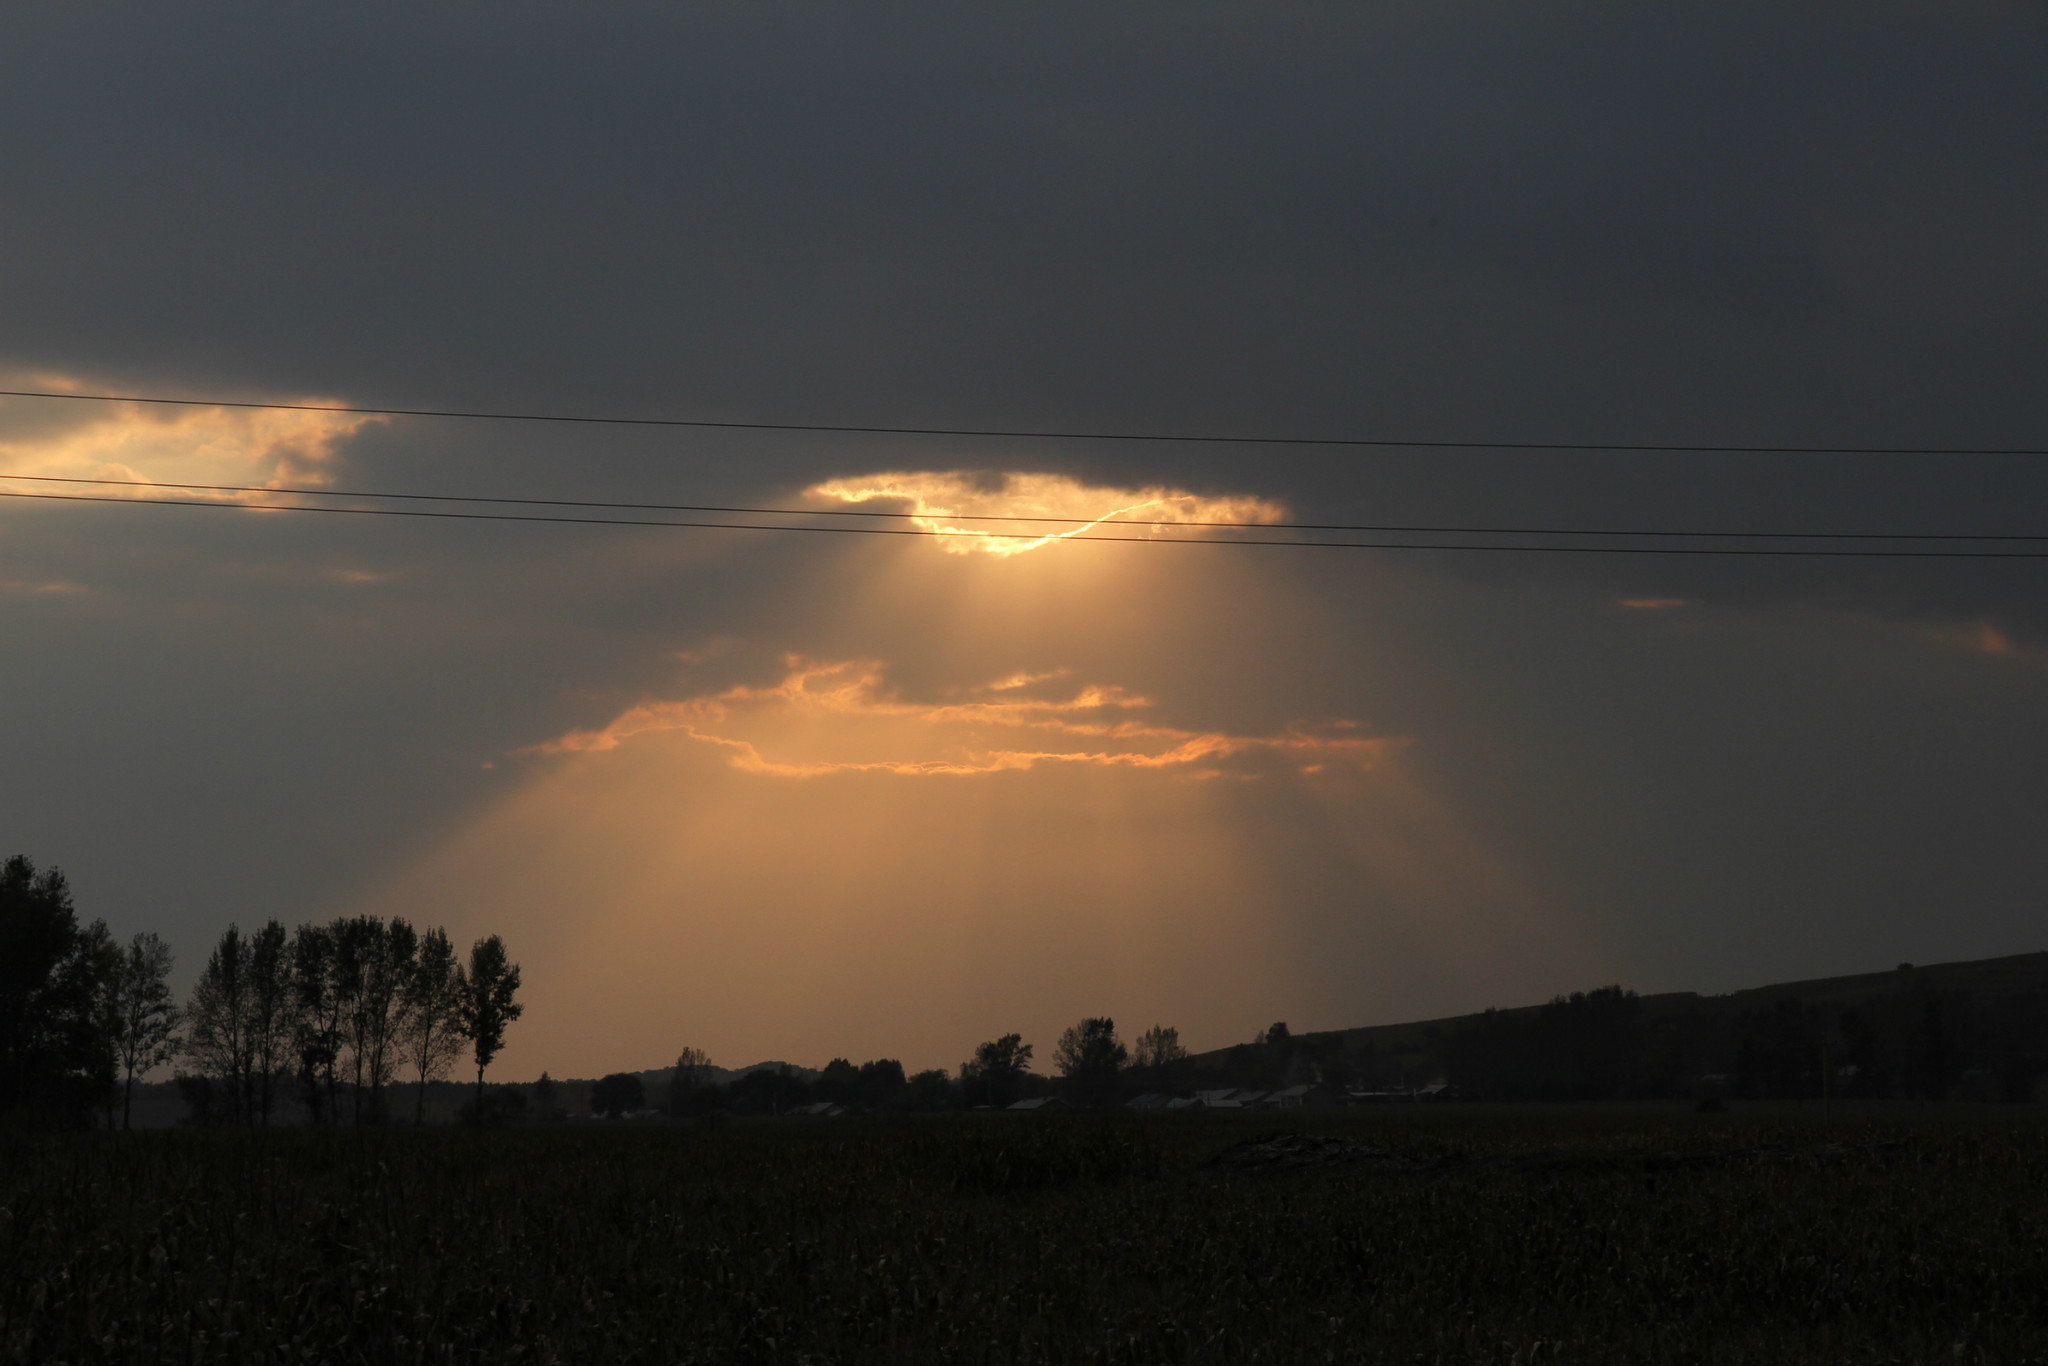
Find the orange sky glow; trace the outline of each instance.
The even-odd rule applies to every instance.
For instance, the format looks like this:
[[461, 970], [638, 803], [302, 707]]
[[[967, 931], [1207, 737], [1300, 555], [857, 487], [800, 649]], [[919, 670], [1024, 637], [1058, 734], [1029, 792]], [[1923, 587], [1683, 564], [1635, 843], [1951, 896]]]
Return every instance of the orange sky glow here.
[[[1155, 553], [1138, 546], [1048, 545], [1035, 555], [947, 555], [911, 542], [851, 545], [800, 638], [676, 643], [676, 683], [489, 761], [508, 785], [497, 802], [437, 839], [363, 902], [393, 912], [502, 930], [525, 959], [535, 1028], [516, 1034], [504, 1066], [522, 1075], [661, 1065], [687, 1043], [732, 1066], [772, 1056], [817, 1066], [836, 1054], [952, 1068], [981, 1040], [1018, 1029], [1045, 1050], [1080, 1015], [1109, 1013], [1128, 1034], [1169, 1023], [1197, 1048], [1237, 1042], [1279, 1017], [1305, 1028], [1357, 1023], [1446, 993], [1478, 1002], [1543, 962], [1567, 974], [1589, 951], [1570, 915], [1545, 904], [1514, 859], [1488, 844], [1406, 761], [1421, 738], [1382, 732], [1362, 717], [1279, 711], [1265, 694], [1276, 662], [1244, 655], [1245, 631], [1315, 617], [1280, 581], [1200, 549]], [[1130, 490], [1089, 490], [1095, 511], [1141, 502]]]
[[[320, 486], [332, 482], [338, 442], [383, 419], [357, 414], [111, 403], [53, 406], [0, 400], [0, 484], [8, 475], [256, 486]], [[67, 374], [32, 373], [7, 376], [8, 386], [71, 392], [92, 387]], [[171, 490], [177, 497], [262, 504], [267, 494]], [[100, 486], [75, 491], [110, 497], [150, 498], [149, 489]], [[67, 490], [22, 482], [6, 485], [40, 493]], [[294, 395], [280, 401], [316, 404], [335, 401]]]

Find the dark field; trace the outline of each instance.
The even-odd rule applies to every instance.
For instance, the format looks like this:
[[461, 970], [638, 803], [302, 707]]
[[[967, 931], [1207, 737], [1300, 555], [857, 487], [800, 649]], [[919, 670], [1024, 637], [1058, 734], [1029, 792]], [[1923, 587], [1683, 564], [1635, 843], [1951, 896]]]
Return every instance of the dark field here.
[[[509, 1130], [190, 1132], [0, 1139], [0, 1352], [8, 1362], [576, 1362], [2013, 1361], [2048, 1360], [2048, 1125], [2030, 1106], [1850, 1110], [1824, 1130], [1814, 1110], [1463, 1107], [1256, 1117], [1180, 1116], [1104, 1121], [1014, 1116], [537, 1127]], [[1239, 1140], [1286, 1128], [1362, 1140], [1395, 1155], [1283, 1172], [1204, 1165]]]

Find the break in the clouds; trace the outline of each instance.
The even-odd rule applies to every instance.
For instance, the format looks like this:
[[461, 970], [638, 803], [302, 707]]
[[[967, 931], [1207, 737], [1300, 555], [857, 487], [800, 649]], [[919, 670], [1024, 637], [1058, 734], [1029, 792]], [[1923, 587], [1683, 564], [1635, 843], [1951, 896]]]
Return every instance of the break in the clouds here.
[[913, 524], [936, 536], [946, 550], [958, 553], [1021, 554], [1104, 528], [1153, 534], [1175, 527], [1198, 531], [1212, 524], [1269, 524], [1283, 518], [1286, 510], [1272, 499], [1252, 496], [1205, 496], [1165, 487], [1130, 489], [1090, 486], [1066, 475], [1034, 472], [926, 472], [883, 473], [822, 482], [804, 491], [810, 499], [850, 508], [901, 511]]

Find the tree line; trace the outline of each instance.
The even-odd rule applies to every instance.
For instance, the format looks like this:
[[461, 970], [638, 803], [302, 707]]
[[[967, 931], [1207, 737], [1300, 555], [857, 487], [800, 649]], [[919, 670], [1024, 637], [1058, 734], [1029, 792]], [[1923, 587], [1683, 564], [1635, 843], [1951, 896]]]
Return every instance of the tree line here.
[[782, 1113], [822, 1101], [863, 1110], [923, 1111], [1001, 1108], [1027, 1097], [1058, 1095], [1078, 1108], [1108, 1109], [1145, 1092], [1186, 1095], [1202, 1089], [1308, 1087], [1321, 1102], [1412, 1096], [1424, 1083], [1445, 1082], [1448, 1097], [1490, 1101], [1672, 1100], [1717, 1107], [1732, 1100], [1907, 1099], [2023, 1102], [2048, 1099], [2048, 977], [1996, 991], [1941, 986], [1902, 964], [1895, 986], [1849, 999], [1780, 998], [1773, 1000], [1695, 998], [1652, 1006], [1620, 985], [1562, 995], [1541, 1006], [1400, 1028], [1398, 1040], [1374, 1030], [1297, 1034], [1278, 1021], [1249, 1042], [1192, 1058], [1171, 1028], [1153, 1028], [1126, 1050], [1110, 1017], [1087, 1018], [1064, 1032], [1053, 1050], [1051, 1077], [1032, 1072], [1033, 1046], [1014, 1033], [981, 1044], [955, 1074], [940, 1069], [908, 1075], [889, 1058], [856, 1065], [837, 1058], [815, 1077], [766, 1070], [709, 1086], [701, 1052], [686, 1049], [663, 1095], [646, 1095], [636, 1075], [606, 1077], [590, 1095], [598, 1113]]
[[[710, 1057], [696, 1047], [683, 1049], [662, 1093], [651, 1095], [639, 1074], [617, 1073], [600, 1078], [589, 1090], [588, 1105], [593, 1113], [612, 1116], [657, 1112], [680, 1118], [716, 1113], [785, 1114], [820, 1103], [867, 1111], [926, 1112], [1005, 1107], [1027, 1097], [1058, 1095], [1081, 1109], [1109, 1109], [1141, 1090], [1172, 1090], [1190, 1076], [1190, 1057], [1174, 1027], [1153, 1026], [1127, 1047], [1110, 1017], [1089, 1017], [1063, 1031], [1052, 1052], [1054, 1077], [1031, 1071], [1035, 1048], [1014, 1032], [980, 1044], [955, 1073], [939, 1068], [907, 1074], [898, 1059], [875, 1059], [856, 1065], [842, 1056], [808, 1078], [788, 1068], [760, 1068], [721, 1084], [710, 1081]], [[533, 1090], [533, 1107], [539, 1118], [566, 1118], [559, 1085], [545, 1076]]]
[[394, 1118], [390, 1089], [408, 1077], [419, 1085], [411, 1119], [423, 1123], [426, 1084], [445, 1076], [466, 1052], [474, 1063], [477, 1089], [469, 1114], [485, 1116], [485, 1074], [524, 1008], [517, 999], [521, 974], [497, 934], [478, 939], [463, 959], [442, 928], [417, 929], [401, 918], [358, 916], [288, 929], [274, 918], [247, 935], [231, 924], [213, 948], [185, 1004], [169, 988], [174, 956], [159, 935], [145, 931], [117, 944], [102, 920], [80, 923], [64, 874], [16, 855], [0, 868], [0, 1109], [34, 1122], [80, 1127], [102, 1112], [107, 1126], [130, 1127], [135, 1082], [163, 1063], [183, 1062], [176, 1080], [195, 1124], [265, 1125], [294, 1105], [315, 1123], [383, 1123]]

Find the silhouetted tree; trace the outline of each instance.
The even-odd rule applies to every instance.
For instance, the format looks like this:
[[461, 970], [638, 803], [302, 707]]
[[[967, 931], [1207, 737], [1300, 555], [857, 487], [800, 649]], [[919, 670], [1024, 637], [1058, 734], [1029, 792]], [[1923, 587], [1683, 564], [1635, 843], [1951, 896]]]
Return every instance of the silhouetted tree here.
[[294, 1044], [300, 1063], [300, 1077], [309, 1113], [314, 1122], [338, 1122], [338, 1065], [342, 1033], [343, 1002], [336, 982], [337, 948], [333, 926], [301, 925], [293, 932], [291, 950], [294, 1011]]
[[79, 946], [88, 980], [85, 987], [88, 997], [87, 1028], [82, 1038], [86, 1052], [85, 1086], [104, 1108], [106, 1128], [113, 1129], [115, 1109], [120, 1097], [117, 1081], [119, 1074], [119, 1042], [121, 1026], [121, 981], [126, 957], [103, 922], [96, 920], [82, 932]]
[[[564, 1117], [564, 1112], [558, 1096], [556, 1083], [545, 1069], [533, 1088], [533, 1103], [536, 1114], [541, 1120], [557, 1120]], [[421, 1088], [424, 1095], [424, 1083]]]
[[351, 1078], [351, 1114], [359, 1121], [361, 1104], [361, 1050], [357, 1045], [363, 1031], [362, 1000], [366, 943], [370, 927], [365, 918], [339, 918], [329, 924], [327, 932], [331, 948], [329, 975], [333, 997], [331, 1009], [335, 1024], [336, 1084], [329, 1087], [329, 1101], [333, 1122], [340, 1122], [339, 1085], [344, 1077]]
[[867, 1109], [895, 1108], [899, 1103], [907, 1083], [901, 1062], [893, 1059], [876, 1059], [862, 1064], [857, 1073], [856, 1102]]
[[519, 965], [510, 962], [500, 936], [492, 935], [473, 944], [460, 1005], [461, 1028], [472, 1047], [477, 1070], [476, 1112], [480, 1123], [485, 1116], [484, 1079], [486, 1069], [503, 1046], [506, 1029], [523, 1014], [523, 1006], [515, 1000], [520, 983]]
[[118, 978], [116, 1045], [123, 1076], [123, 1130], [131, 1128], [133, 1087], [135, 1076], [170, 1061], [178, 1052], [176, 1032], [181, 1015], [167, 981], [173, 960], [169, 946], [155, 933], [138, 932], [131, 940], [123, 956]]
[[55, 868], [39, 873], [28, 858], [16, 854], [0, 867], [0, 1111], [25, 1111], [64, 1123], [89, 1122], [90, 1113], [111, 1093], [115, 1069], [112, 1044], [106, 1033], [108, 980], [119, 957], [102, 922], [80, 928], [63, 873]]
[[398, 1017], [398, 1036], [403, 1058], [417, 1073], [416, 1125], [424, 1125], [424, 1102], [428, 1084], [446, 1074], [463, 1049], [461, 1009], [467, 979], [444, 930], [436, 927], [421, 937], [412, 970], [401, 987]]
[[364, 1122], [367, 1073], [373, 1048], [373, 1013], [379, 1004], [374, 995], [381, 983], [373, 984], [374, 965], [384, 952], [383, 927], [375, 918], [366, 915], [337, 920], [331, 927], [335, 949], [333, 972], [341, 1031], [341, 1043], [346, 1047], [351, 1085], [351, 1117], [356, 1124]]
[[1140, 1035], [1133, 1051], [1132, 1066], [1154, 1068], [1169, 1066], [1187, 1058], [1189, 1052], [1180, 1044], [1177, 1028], [1155, 1025]]
[[901, 1099], [902, 1108], [914, 1111], [925, 1112], [957, 1109], [961, 1098], [960, 1090], [944, 1069], [930, 1069], [913, 1074], [908, 1078]]
[[369, 1115], [379, 1123], [386, 1117], [384, 1090], [404, 1056], [400, 1040], [403, 1003], [408, 982], [416, 966], [418, 935], [402, 917], [381, 925], [371, 918], [373, 929], [365, 959], [363, 1002], [360, 1013], [363, 1026], [361, 1045], [370, 1096]]
[[859, 1070], [844, 1057], [833, 1059], [823, 1068], [813, 1084], [812, 1091], [817, 1100], [850, 1105], [855, 1102], [859, 1080]]
[[709, 1080], [710, 1057], [704, 1050], [686, 1046], [680, 1053], [672, 1073], [666, 1098], [666, 1108], [670, 1114], [681, 1116], [697, 1113], [709, 1095]]
[[1190, 1071], [1190, 1055], [1179, 1040], [1177, 1028], [1155, 1025], [1140, 1035], [1133, 1049], [1131, 1066], [1139, 1082], [1147, 1088], [1162, 1091], [1180, 1090], [1188, 1083]]
[[727, 1095], [734, 1109], [742, 1113], [765, 1114], [782, 1114], [810, 1100], [810, 1087], [786, 1066], [772, 1068], [760, 1068], [734, 1080], [727, 1089]]
[[57, 1071], [59, 1052], [50, 1030], [60, 966], [74, 950], [78, 927], [66, 879], [55, 867], [39, 874], [27, 857], [15, 855], [0, 870], [0, 1062], [5, 1062], [6, 1109], [28, 1108], [50, 1073]]
[[186, 1057], [221, 1088], [223, 1108], [230, 1123], [248, 1123], [252, 1114], [252, 1088], [251, 971], [249, 942], [232, 923], [217, 943], [195, 985], [187, 1012], [188, 1026], [184, 1048]]
[[1119, 1075], [1127, 1059], [1127, 1050], [1118, 1038], [1113, 1021], [1110, 1017], [1088, 1017], [1064, 1031], [1054, 1049], [1054, 1063], [1076, 1103], [1096, 1108], [1106, 1108], [1118, 1099]]
[[274, 1107], [276, 1080], [292, 1050], [296, 1019], [291, 959], [287, 932], [281, 923], [273, 918], [249, 938], [249, 1033], [251, 1065], [255, 1087], [255, 1109], [258, 1122], [267, 1124]]
[[643, 1083], [637, 1074], [615, 1073], [601, 1078], [592, 1088], [590, 1105], [593, 1112], [611, 1118], [645, 1108]]
[[977, 1046], [973, 1057], [961, 1066], [960, 1075], [962, 1088], [972, 1100], [998, 1109], [1018, 1098], [1033, 1052], [1032, 1046], [1021, 1041], [1021, 1035], [1013, 1033]]

